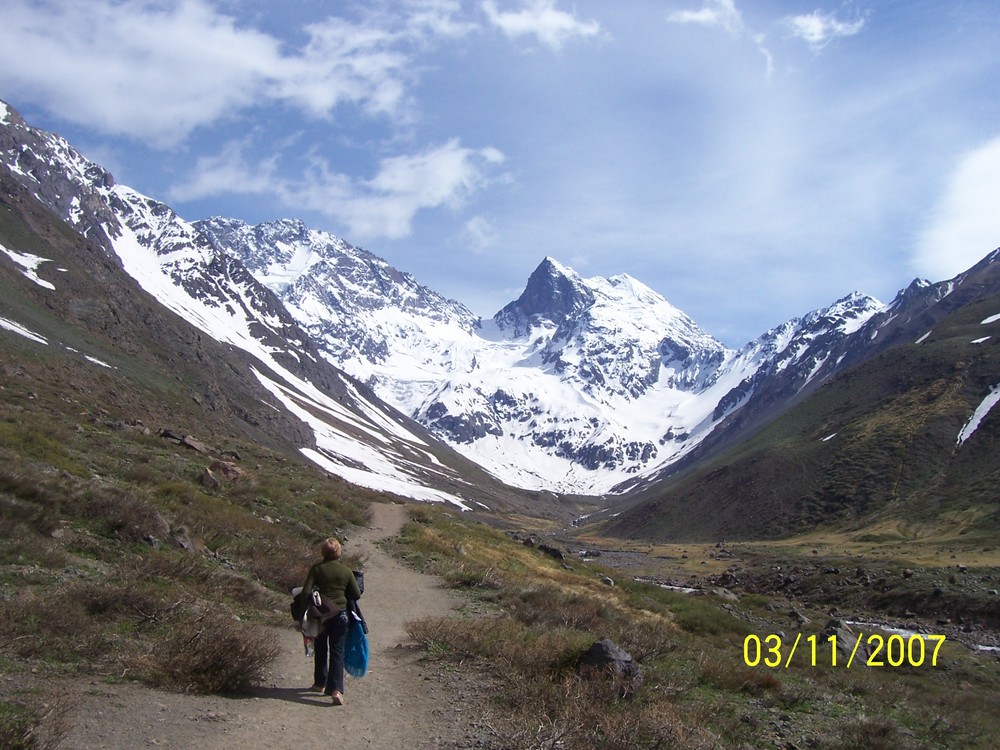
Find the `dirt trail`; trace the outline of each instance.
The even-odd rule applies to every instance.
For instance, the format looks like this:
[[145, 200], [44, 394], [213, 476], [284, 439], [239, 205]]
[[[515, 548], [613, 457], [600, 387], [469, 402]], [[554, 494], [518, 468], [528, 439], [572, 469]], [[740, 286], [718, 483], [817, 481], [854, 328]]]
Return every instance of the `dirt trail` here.
[[132, 685], [110, 685], [95, 681], [74, 696], [77, 705], [72, 730], [63, 745], [66, 750], [123, 750], [142, 747], [267, 749], [318, 747], [344, 739], [350, 746], [380, 749], [470, 747], [477, 714], [473, 690], [460, 675], [444, 675], [420, 662], [418, 650], [408, 647], [405, 621], [448, 612], [456, 601], [435, 579], [405, 567], [381, 551], [373, 542], [398, 533], [406, 517], [403, 505], [373, 505], [372, 529], [363, 529], [344, 545], [348, 554], [365, 554], [365, 595], [360, 602], [369, 626], [370, 671], [362, 680], [346, 676], [346, 706], [333, 707], [328, 697], [306, 691], [312, 681], [312, 661], [304, 656], [301, 635], [290, 628], [279, 631], [281, 653], [261, 687], [250, 697], [231, 698], [179, 695]]

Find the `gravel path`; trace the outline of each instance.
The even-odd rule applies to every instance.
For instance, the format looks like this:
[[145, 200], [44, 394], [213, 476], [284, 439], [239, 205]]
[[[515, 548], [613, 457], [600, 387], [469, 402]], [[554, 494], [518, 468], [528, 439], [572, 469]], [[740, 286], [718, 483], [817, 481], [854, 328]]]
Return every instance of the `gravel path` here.
[[373, 506], [373, 523], [345, 545], [348, 552], [365, 554], [365, 595], [360, 603], [369, 624], [370, 672], [362, 680], [346, 676], [346, 706], [334, 707], [327, 697], [306, 691], [312, 681], [312, 661], [304, 656], [301, 635], [290, 628], [277, 631], [282, 649], [267, 678], [252, 696], [233, 698], [181, 695], [133, 685], [111, 685], [96, 681], [72, 688], [73, 727], [61, 747], [67, 750], [130, 750], [143, 747], [268, 749], [321, 747], [341, 740], [351, 747], [381, 749], [470, 747], [475, 744], [476, 690], [463, 676], [448, 674], [420, 660], [421, 652], [411, 646], [403, 623], [423, 616], [445, 614], [455, 606], [455, 599], [436, 579], [411, 570], [382, 552], [373, 542], [398, 533], [406, 517], [404, 506], [383, 504]]

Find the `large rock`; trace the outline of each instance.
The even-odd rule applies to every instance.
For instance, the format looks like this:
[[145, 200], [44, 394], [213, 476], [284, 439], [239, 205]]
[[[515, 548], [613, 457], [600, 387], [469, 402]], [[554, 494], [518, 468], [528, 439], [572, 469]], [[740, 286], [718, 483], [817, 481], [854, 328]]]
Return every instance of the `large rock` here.
[[216, 460], [207, 468], [212, 472], [223, 477], [228, 480], [232, 481], [236, 481], [242, 478], [244, 474], [243, 470], [238, 466], [232, 462]]
[[[846, 667], [850, 661], [852, 667], [859, 666], [865, 666], [870, 655], [870, 650], [867, 644], [863, 642], [857, 647], [857, 652], [854, 651], [858, 636], [845, 621], [837, 619], [830, 619], [822, 631], [820, 637], [821, 642], [825, 643], [830, 636], [836, 636], [837, 661], [838, 665]], [[852, 652], [855, 656], [851, 662]]]
[[641, 669], [630, 654], [608, 638], [604, 638], [594, 643], [590, 648], [581, 658], [579, 664], [582, 674], [610, 676], [620, 686], [622, 698], [629, 697], [635, 693], [642, 684], [643, 680]]

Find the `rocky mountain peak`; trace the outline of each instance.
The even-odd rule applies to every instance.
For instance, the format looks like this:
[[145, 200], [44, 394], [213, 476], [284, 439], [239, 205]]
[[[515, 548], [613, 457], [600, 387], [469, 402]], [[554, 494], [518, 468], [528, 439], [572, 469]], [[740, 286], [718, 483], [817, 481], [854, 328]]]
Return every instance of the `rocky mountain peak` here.
[[546, 257], [531, 274], [524, 290], [518, 299], [504, 307], [494, 318], [500, 328], [513, 331], [515, 335], [524, 335], [533, 326], [547, 321], [557, 326], [592, 306], [595, 301], [594, 293], [576, 272], [560, 264], [551, 257]]

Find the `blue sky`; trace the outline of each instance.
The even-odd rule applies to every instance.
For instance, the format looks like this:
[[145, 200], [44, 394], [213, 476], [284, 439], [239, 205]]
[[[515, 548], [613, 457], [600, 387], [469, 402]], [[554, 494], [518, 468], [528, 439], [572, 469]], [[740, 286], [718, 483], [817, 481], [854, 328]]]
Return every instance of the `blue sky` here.
[[0, 6], [0, 95], [36, 126], [59, 132], [126, 184], [168, 203], [189, 220], [219, 214], [256, 222], [292, 216], [360, 245], [486, 317], [518, 295], [532, 269], [548, 254], [588, 277], [629, 273], [653, 288], [730, 346], [739, 346], [773, 326], [858, 290], [887, 301], [916, 276], [941, 281], [970, 267], [1000, 244], [1000, 5], [994, 0], [615, 0], [410, 0], [351, 2], [323, 0], [90, 0], [86, 3], [7, 0]]

